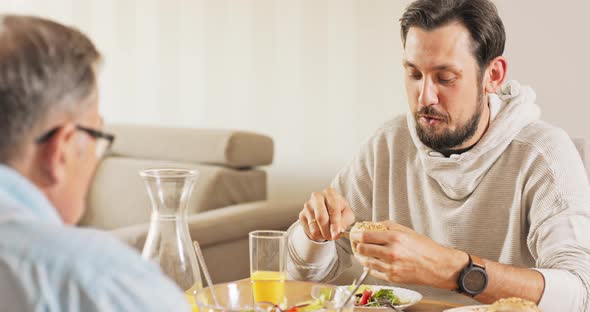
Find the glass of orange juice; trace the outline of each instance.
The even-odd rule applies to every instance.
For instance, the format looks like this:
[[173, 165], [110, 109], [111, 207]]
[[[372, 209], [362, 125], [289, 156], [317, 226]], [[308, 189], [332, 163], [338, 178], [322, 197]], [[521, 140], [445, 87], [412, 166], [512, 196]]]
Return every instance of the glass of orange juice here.
[[252, 284], [253, 297], [255, 302], [266, 302], [281, 306], [285, 305], [285, 293], [287, 238], [286, 232], [282, 231], [254, 231], [249, 233], [250, 259], [250, 277]]

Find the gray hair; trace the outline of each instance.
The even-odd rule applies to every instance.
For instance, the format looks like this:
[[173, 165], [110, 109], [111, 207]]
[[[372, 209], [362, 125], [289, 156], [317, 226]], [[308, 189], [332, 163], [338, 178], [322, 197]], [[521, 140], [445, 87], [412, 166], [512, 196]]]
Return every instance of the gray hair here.
[[85, 101], [96, 89], [96, 69], [101, 57], [92, 42], [78, 30], [38, 17], [10, 15], [0, 15], [0, 163], [6, 163], [19, 156], [30, 138], [41, 133], [33, 133], [47, 122], [50, 116], [59, 115], [76, 116], [89, 109], [89, 101]]

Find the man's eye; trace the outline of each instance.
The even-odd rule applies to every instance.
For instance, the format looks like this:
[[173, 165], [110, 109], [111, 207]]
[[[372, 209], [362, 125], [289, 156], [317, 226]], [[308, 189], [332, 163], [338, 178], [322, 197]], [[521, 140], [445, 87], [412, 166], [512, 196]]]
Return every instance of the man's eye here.
[[454, 77], [440, 76], [439, 75], [438, 79], [440, 83], [445, 84], [449, 84], [455, 81], [455, 79]]
[[410, 72], [409, 77], [415, 80], [420, 80], [422, 76], [420, 73], [411, 73]]

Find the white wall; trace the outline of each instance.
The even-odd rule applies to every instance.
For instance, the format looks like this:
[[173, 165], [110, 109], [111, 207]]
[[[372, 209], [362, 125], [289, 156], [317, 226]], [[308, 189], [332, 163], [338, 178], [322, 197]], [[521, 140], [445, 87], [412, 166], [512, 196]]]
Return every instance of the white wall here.
[[[102, 109], [107, 121], [155, 124], [189, 127], [214, 127], [247, 129], [270, 134], [276, 141], [276, 162], [269, 168], [271, 197], [304, 200], [309, 192], [323, 188], [356, 151], [362, 141], [384, 120], [407, 110], [403, 84], [398, 20], [408, 1], [388, 0], [195, 0], [191, 1], [171, 0], [1, 0], [0, 12], [35, 13], [77, 26], [90, 35], [107, 59], [102, 78]], [[590, 124], [586, 121], [590, 103], [587, 98], [590, 68], [589, 20], [585, 15], [590, 9], [590, 2], [582, 0], [543, 1], [531, 0], [497, 0], [498, 6], [507, 28], [508, 38], [506, 54], [509, 60], [510, 76], [536, 88], [545, 119], [564, 128], [576, 136], [589, 136]]]

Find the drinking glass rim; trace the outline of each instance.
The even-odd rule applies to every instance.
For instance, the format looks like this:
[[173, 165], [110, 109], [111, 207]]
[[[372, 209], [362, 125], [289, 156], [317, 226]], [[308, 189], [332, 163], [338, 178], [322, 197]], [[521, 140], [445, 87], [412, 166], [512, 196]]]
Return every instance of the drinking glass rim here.
[[287, 233], [287, 231], [272, 230], [257, 230], [249, 232], [249, 237], [252, 238], [272, 239], [276, 239], [285, 238]]
[[152, 168], [148, 169], [139, 171], [140, 176], [144, 177], [155, 178], [186, 178], [195, 177], [199, 175], [199, 171], [194, 169], [172, 168]]

